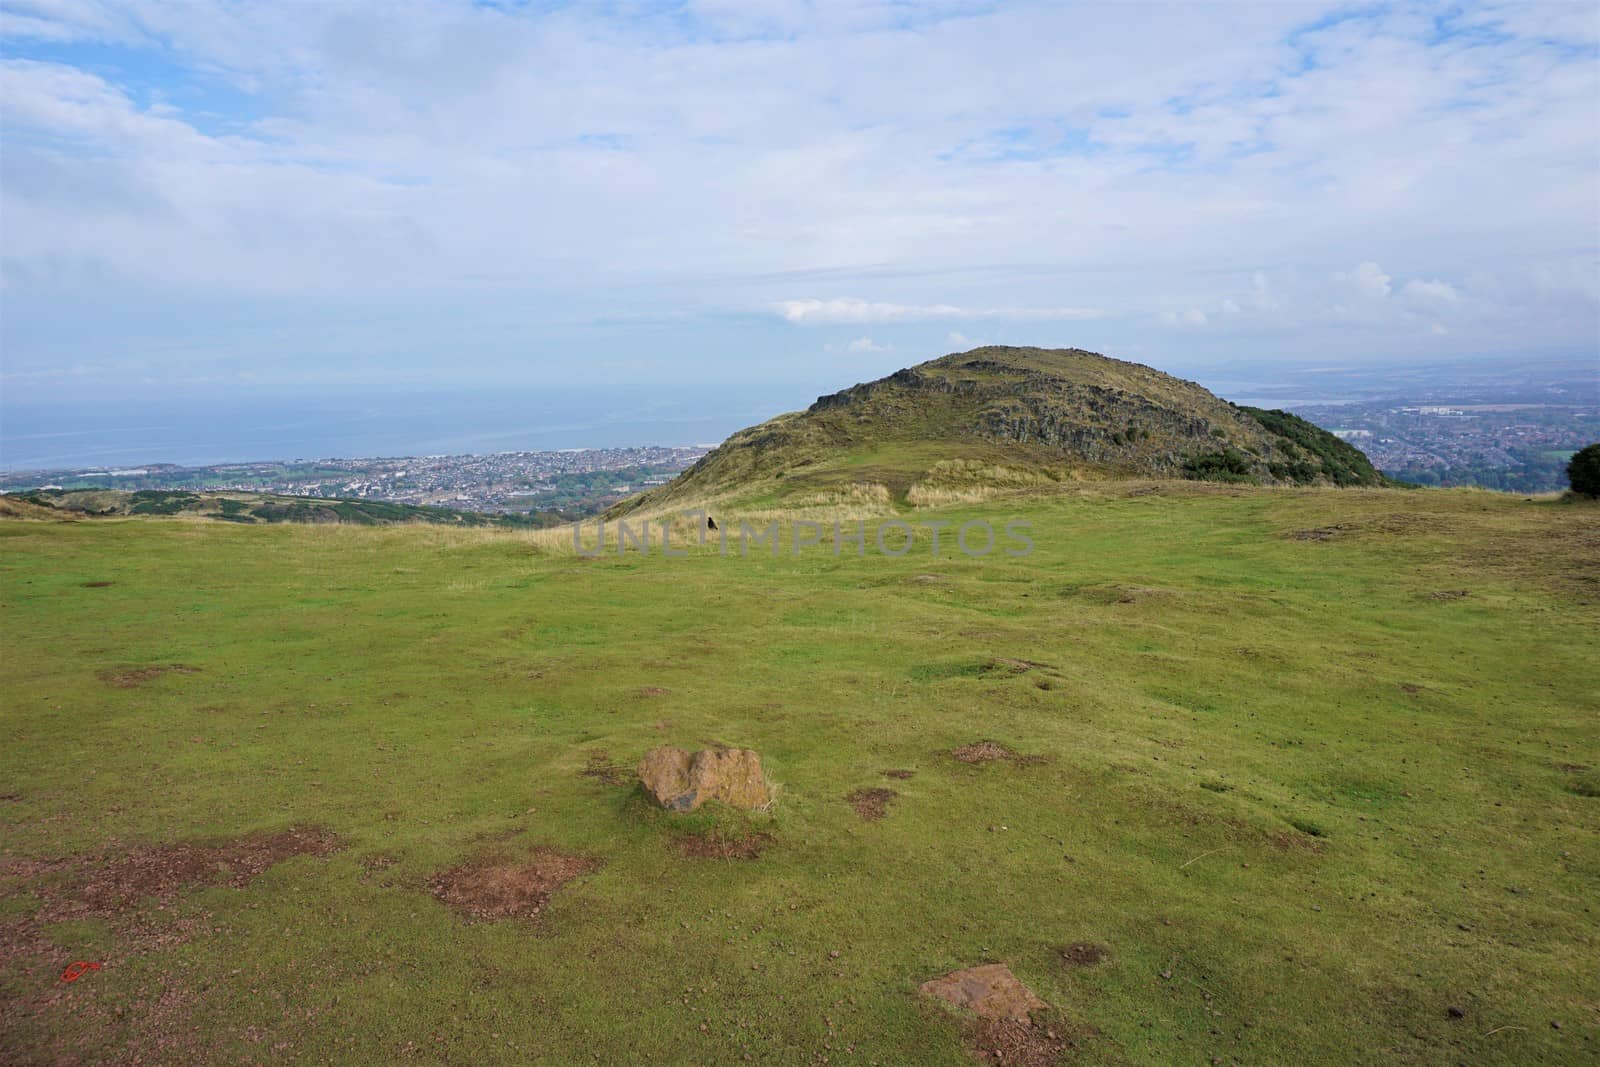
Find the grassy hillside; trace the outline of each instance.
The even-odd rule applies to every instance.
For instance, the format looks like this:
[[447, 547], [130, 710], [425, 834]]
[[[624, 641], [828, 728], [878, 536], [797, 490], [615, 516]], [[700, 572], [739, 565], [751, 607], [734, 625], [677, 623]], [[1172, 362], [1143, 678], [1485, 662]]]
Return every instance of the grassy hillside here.
[[822, 398], [804, 412], [786, 414], [739, 432], [670, 484], [616, 506], [616, 515], [712, 502], [789, 504], [868, 487], [902, 503], [939, 503], [996, 489], [1105, 477], [1177, 477], [1250, 484], [1383, 486], [1386, 482], [1357, 449], [1293, 415], [1234, 406], [1199, 386], [1142, 366], [1083, 351], [992, 346], [946, 356]]
[[[1600, 628], [1600, 528], [1596, 508], [1460, 491], [1269, 490], [1178, 482], [1094, 484], [918, 513], [953, 520], [1016, 517], [1032, 522], [1032, 557], [930, 555], [926, 533], [908, 556], [577, 556], [554, 535], [429, 527], [271, 526], [119, 519], [79, 523], [1, 522], [0, 1040], [7, 1062], [196, 1061], [966, 1064], [995, 1037], [916, 993], [920, 983], [958, 967], [1003, 960], [1044, 1000], [1067, 1063], [1594, 1063], [1600, 1048], [1600, 720], [1592, 654]], [[644, 805], [627, 768], [662, 742], [753, 746], [782, 788], [770, 813], [669, 816]], [[458, 910], [463, 884], [492, 884], [506, 872], [537, 872], [549, 900], [533, 918], [475, 918]], [[1013, 756], [971, 764], [951, 754], [990, 741]], [[61, 970], [77, 960], [104, 963], [69, 985]]]

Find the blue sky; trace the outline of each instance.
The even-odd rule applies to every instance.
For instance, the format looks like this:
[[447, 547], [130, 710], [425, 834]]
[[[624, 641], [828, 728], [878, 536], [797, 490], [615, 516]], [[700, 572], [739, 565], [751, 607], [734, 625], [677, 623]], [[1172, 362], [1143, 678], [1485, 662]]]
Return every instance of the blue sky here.
[[1191, 364], [1467, 359], [1600, 353], [1600, 65], [1595, 4], [1113, 4], [750, 0], [671, 3], [301, 3], [3, 0], [0, 183], [3, 385], [7, 405], [155, 387], [164, 391], [367, 385], [495, 387], [542, 383], [849, 383], [980, 342], [1083, 346], [1178, 371]]

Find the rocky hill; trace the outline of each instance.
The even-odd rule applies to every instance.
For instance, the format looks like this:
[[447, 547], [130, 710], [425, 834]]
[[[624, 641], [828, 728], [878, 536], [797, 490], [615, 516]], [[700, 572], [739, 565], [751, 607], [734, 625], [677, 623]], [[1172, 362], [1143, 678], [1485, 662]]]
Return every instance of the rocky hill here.
[[1359, 450], [1294, 415], [1233, 405], [1198, 385], [1146, 367], [1085, 351], [991, 346], [948, 355], [821, 398], [803, 412], [785, 414], [735, 434], [669, 485], [621, 504], [616, 513], [732, 497], [777, 501], [830, 489], [872, 485], [900, 500], [1029, 481], [1129, 477], [1190, 478], [1260, 484], [1381, 486], [1386, 481]]

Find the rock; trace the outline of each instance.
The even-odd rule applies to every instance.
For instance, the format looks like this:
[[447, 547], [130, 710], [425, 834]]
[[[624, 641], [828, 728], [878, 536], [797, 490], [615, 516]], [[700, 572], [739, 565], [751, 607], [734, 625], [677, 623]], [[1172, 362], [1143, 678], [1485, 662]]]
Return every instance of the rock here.
[[970, 1010], [985, 1019], [1008, 1019], [1026, 1023], [1030, 1021], [1030, 1012], [1048, 1006], [1011, 973], [1006, 963], [997, 963], [959, 970], [924, 983], [920, 988], [921, 993]]
[[704, 749], [692, 754], [677, 746], [661, 746], [650, 751], [638, 765], [637, 772], [646, 792], [662, 807], [672, 811], [692, 811], [708, 800], [717, 800], [731, 807], [742, 809], [762, 808], [771, 801], [770, 789], [762, 771], [759, 754], [743, 749]]

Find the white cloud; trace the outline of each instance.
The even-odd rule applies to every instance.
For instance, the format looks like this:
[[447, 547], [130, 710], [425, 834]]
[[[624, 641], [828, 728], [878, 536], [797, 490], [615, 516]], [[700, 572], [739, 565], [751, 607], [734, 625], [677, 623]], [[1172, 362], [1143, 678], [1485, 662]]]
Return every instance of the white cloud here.
[[824, 346], [826, 352], [869, 353], [886, 353], [894, 350], [894, 344], [880, 344], [867, 337], [863, 336], [841, 345], [830, 343]]
[[1183, 311], [1164, 311], [1160, 313], [1160, 318], [1163, 323], [1172, 326], [1201, 327], [1208, 325], [1209, 317], [1203, 310], [1196, 308], [1191, 308]]
[[899, 323], [953, 320], [1009, 319], [1022, 320], [1086, 320], [1106, 317], [1107, 312], [1090, 308], [1058, 307], [964, 307], [945, 304], [929, 305], [913, 305], [873, 302], [858, 299], [804, 300], [781, 301], [778, 306], [779, 313], [791, 323], [804, 325], [854, 323]]
[[1361, 296], [1373, 299], [1383, 299], [1389, 297], [1392, 287], [1392, 278], [1375, 262], [1368, 261], [1360, 263], [1353, 271], [1339, 275], [1341, 279], [1349, 282]]
[[1460, 299], [1459, 294], [1455, 287], [1449, 283], [1437, 280], [1414, 280], [1406, 282], [1401, 291], [1404, 296], [1425, 301], [1455, 303]]

